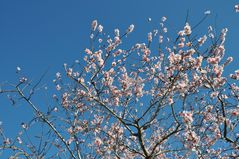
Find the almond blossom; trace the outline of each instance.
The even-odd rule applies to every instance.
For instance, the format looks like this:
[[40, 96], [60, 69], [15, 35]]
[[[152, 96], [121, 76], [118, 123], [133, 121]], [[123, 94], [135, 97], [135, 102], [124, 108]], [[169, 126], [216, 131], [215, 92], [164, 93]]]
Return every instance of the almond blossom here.
[[[129, 33], [133, 33], [134, 25], [132, 24], [123, 32], [118, 29], [114, 30], [112, 34], [105, 34], [103, 28], [95, 19], [91, 24], [91, 33], [90, 46], [85, 49], [76, 62], [71, 65], [64, 64], [64, 70], [56, 73], [53, 80], [54, 91], [40, 94], [54, 94], [49, 96], [54, 101], [39, 103], [33, 98], [41, 88], [40, 84], [36, 84], [25, 77], [20, 76], [20, 81], [9, 86], [12, 90], [5, 90], [1, 88], [1, 93], [7, 92], [9, 100], [13, 103], [24, 101], [24, 109], [30, 107], [33, 111], [33, 119], [21, 125], [21, 131], [13, 140], [7, 136], [0, 124], [0, 136], [3, 142], [0, 149], [10, 149], [32, 158], [39, 158], [38, 149], [43, 153], [42, 157], [83, 159], [81, 158], [136, 158], [157, 159], [175, 158], [179, 159], [186, 158], [229, 158], [233, 156], [238, 157], [239, 134], [238, 130], [239, 112], [238, 106], [239, 98], [239, 70], [231, 71], [228, 67], [233, 62], [233, 58], [227, 56], [225, 42], [228, 29], [224, 28], [219, 34], [214, 33], [211, 25], [204, 34], [196, 33], [193, 27], [188, 22], [177, 31], [175, 36], [169, 37], [166, 21], [167, 17], [163, 17], [158, 27], [148, 31], [145, 35], [145, 42], [131, 41], [124, 46], [124, 42], [130, 39]], [[34, 127], [35, 123], [40, 127], [39, 134], [28, 135]], [[205, 42], [208, 38], [212, 42]], [[31, 142], [33, 137], [35, 143]], [[208, 10], [205, 14], [209, 14]]]
[[239, 12], [239, 5], [238, 4], [234, 6], [236, 12]]

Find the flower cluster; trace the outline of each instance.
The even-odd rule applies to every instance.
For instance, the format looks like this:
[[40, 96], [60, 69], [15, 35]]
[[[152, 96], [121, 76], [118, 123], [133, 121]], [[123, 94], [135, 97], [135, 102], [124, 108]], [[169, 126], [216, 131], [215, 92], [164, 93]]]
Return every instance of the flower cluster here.
[[[50, 136], [57, 136], [55, 141], [46, 146], [52, 146], [59, 150], [58, 156], [67, 153], [74, 159], [79, 158], [163, 158], [209, 158], [234, 156], [238, 155], [239, 134], [238, 129], [239, 111], [238, 107], [239, 97], [239, 70], [237, 70], [228, 77], [224, 72], [225, 68], [234, 60], [226, 55], [225, 42], [228, 29], [224, 27], [218, 36], [210, 25], [206, 34], [198, 35], [188, 22], [179, 30], [176, 39], [168, 37], [167, 18], [162, 16], [159, 26], [149, 31], [145, 38], [146, 42], [132, 44], [127, 42], [130, 33], [134, 31], [133, 23], [123, 31], [117, 28], [113, 30], [113, 35], [106, 35], [102, 26], [95, 19], [91, 24], [90, 46], [83, 51], [82, 56], [72, 65], [64, 64], [64, 73], [57, 72], [53, 81], [57, 91], [53, 96], [54, 106], [48, 109], [45, 116], [33, 103], [31, 97], [35, 88], [31, 89], [29, 97], [24, 96], [25, 90], [31, 86], [26, 78], [20, 78], [20, 84], [16, 87], [22, 99], [26, 100], [36, 112], [37, 122], [45, 122], [52, 130], [46, 133]], [[21, 145], [25, 142], [21, 134], [14, 140], [3, 136], [4, 146], [8, 146], [15, 140]], [[28, 125], [22, 124], [23, 131], [29, 130]], [[21, 73], [21, 69], [17, 67], [17, 73]], [[205, 11], [206, 17], [211, 11]], [[151, 17], [148, 22], [152, 22]]]

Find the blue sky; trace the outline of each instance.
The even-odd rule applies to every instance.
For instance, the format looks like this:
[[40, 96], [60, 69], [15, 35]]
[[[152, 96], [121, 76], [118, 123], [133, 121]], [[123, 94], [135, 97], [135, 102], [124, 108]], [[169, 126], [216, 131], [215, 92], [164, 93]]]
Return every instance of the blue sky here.
[[[90, 25], [92, 20], [97, 19], [104, 27], [105, 31], [111, 33], [116, 28], [124, 30], [131, 24], [135, 24], [135, 31], [132, 35], [133, 39], [137, 42], [137, 38], [141, 41], [146, 39], [147, 33], [153, 28], [147, 22], [148, 17], [152, 18], [152, 25], [156, 26], [159, 22], [162, 16], [166, 16], [168, 25], [169, 32], [174, 33], [183, 26], [187, 11], [189, 9], [189, 20], [192, 24], [196, 24], [203, 16], [204, 11], [210, 10], [212, 14], [210, 16], [200, 28], [206, 32], [208, 24], [215, 25], [219, 29], [225, 27], [229, 27], [226, 46], [226, 52], [228, 56], [234, 56], [234, 62], [230, 69], [235, 69], [238, 63], [239, 51], [238, 39], [239, 35], [239, 14], [235, 13], [234, 7], [239, 1], [219, 0], [150, 0], [122, 0], [118, 1], [112, 0], [91, 0], [87, 1], [79, 0], [43, 0], [39, 1], [35, 0], [0, 0], [0, 83], [7, 81], [13, 82], [16, 81], [16, 66], [20, 66], [25, 74], [29, 75], [33, 80], [37, 80], [46, 69], [49, 68], [49, 72], [44, 82], [51, 85], [50, 81], [54, 78], [54, 73], [62, 69], [63, 63], [71, 63], [76, 59], [80, 58], [81, 53], [89, 44]], [[28, 118], [31, 118], [30, 113], [32, 111], [26, 109], [23, 104], [12, 106], [5, 96], [0, 96], [0, 121], [3, 121], [5, 129], [12, 135], [22, 121]], [[36, 99], [37, 104], [44, 105], [44, 102], [40, 99]]]

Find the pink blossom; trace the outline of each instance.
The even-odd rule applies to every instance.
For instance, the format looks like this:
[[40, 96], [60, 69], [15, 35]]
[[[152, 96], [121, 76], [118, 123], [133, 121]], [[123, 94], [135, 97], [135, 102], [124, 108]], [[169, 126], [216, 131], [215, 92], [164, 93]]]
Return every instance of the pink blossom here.
[[101, 33], [103, 30], [103, 26], [101, 25], [98, 26], [98, 31]]
[[173, 99], [174, 98], [170, 96], [168, 99], [168, 104], [170, 105], [174, 103]]
[[99, 43], [102, 43], [103, 40], [100, 38], [98, 40]]
[[9, 138], [6, 138], [3, 143], [6, 145], [12, 144], [11, 143], [11, 142]]
[[18, 65], [16, 68], [16, 72], [18, 73], [22, 70], [21, 69]]
[[236, 109], [232, 111], [231, 114], [234, 116], [239, 116], [239, 109]]
[[195, 53], [196, 52], [195, 49], [191, 48], [192, 49], [187, 50], [187, 53], [191, 55]]
[[152, 42], [152, 32], [149, 32], [148, 35], [148, 41], [151, 42]]
[[165, 32], [166, 34], [168, 30], [165, 26], [163, 29], [164, 34]]
[[102, 140], [98, 137], [96, 137], [95, 140], [94, 144], [98, 147], [102, 144]]
[[74, 69], [70, 68], [67, 70], [67, 76], [72, 76], [73, 70]]
[[185, 32], [183, 31], [179, 31], [178, 34], [180, 36], [184, 36], [185, 34]]
[[163, 36], [161, 34], [159, 37], [159, 43], [162, 43], [163, 41]]
[[165, 22], [167, 19], [164, 15], [161, 19], [162, 22]]
[[228, 57], [225, 63], [224, 62], [224, 66], [232, 62], [233, 61], [233, 57]]
[[205, 34], [204, 36], [198, 39], [198, 41], [199, 45], [203, 45], [207, 39], [207, 36]]
[[115, 36], [119, 37], [120, 36], [120, 32], [119, 29], [116, 29], [114, 30]]
[[113, 67], [116, 66], [116, 62], [112, 62], [112, 65]]
[[89, 55], [91, 55], [93, 53], [87, 48], [86, 47], [85, 52]]
[[236, 12], [239, 12], [239, 5], [238, 4], [234, 6]]
[[56, 78], [59, 79], [61, 78], [61, 73], [59, 72], [56, 73]]
[[80, 83], [84, 83], [84, 78], [81, 77], [76, 80]]
[[184, 122], [188, 124], [191, 124], [193, 121], [193, 113], [190, 111], [184, 111], [180, 113], [180, 115], [183, 119]]
[[119, 37], [117, 35], [114, 39], [116, 44], [119, 44], [121, 41]]
[[127, 32], [127, 33], [131, 33], [134, 29], [134, 25], [132, 24], [131, 24], [128, 29]]
[[179, 49], [180, 48], [183, 48], [184, 47], [184, 43], [182, 42], [178, 44]]
[[21, 138], [19, 137], [17, 137], [17, 140], [19, 144], [22, 144], [23, 143]]
[[59, 90], [57, 91], [61, 90], [61, 87], [58, 83], [56, 86], [56, 90]]
[[187, 36], [191, 34], [192, 33], [191, 28], [189, 24], [190, 23], [186, 23], [185, 27], [184, 28], [184, 32], [186, 36], [187, 34]]
[[97, 25], [97, 20], [93, 20], [91, 26], [93, 31], [95, 31], [97, 27], [98, 23]]
[[220, 58], [218, 57], [214, 57], [216, 58], [208, 58], [207, 61], [208, 63], [213, 64], [217, 64], [219, 62]]

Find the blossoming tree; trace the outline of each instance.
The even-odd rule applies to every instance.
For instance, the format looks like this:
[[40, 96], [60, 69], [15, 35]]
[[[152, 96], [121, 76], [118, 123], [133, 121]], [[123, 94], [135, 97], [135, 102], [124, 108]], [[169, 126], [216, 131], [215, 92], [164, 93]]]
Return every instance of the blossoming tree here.
[[[22, 157], [29, 158], [72, 158], [76, 159], [85, 158], [145, 158], [150, 159], [157, 158], [161, 159], [172, 158], [199, 158], [203, 159], [210, 158], [239, 158], [239, 108], [238, 104], [239, 98], [239, 69], [228, 76], [222, 71], [232, 61], [232, 57], [226, 57], [224, 45], [226, 35], [228, 30], [224, 28], [218, 35], [210, 25], [206, 34], [201, 36], [194, 34], [194, 28], [188, 21], [175, 38], [167, 37], [166, 18], [162, 17], [159, 29], [149, 32], [146, 43], [137, 43], [131, 46], [124, 46], [124, 41], [130, 38], [130, 34], [134, 29], [134, 25], [130, 25], [122, 35], [119, 29], [115, 29], [113, 37], [103, 34], [103, 26], [98, 24], [96, 20], [92, 21], [91, 46], [82, 53], [82, 59], [77, 61], [71, 66], [64, 64], [65, 73], [58, 72], [54, 81], [57, 92], [53, 96], [55, 104], [48, 107], [47, 111], [41, 110], [39, 106], [32, 101], [32, 95], [40, 82], [34, 85], [26, 78], [22, 77], [18, 83], [11, 88], [1, 89], [1, 93], [13, 93], [15, 97], [26, 102], [34, 112], [34, 119], [27, 123], [22, 123], [22, 129], [16, 138], [9, 138], [1, 127], [0, 131], [2, 142], [1, 150], [11, 151], [12, 158]], [[41, 131], [30, 133], [32, 125], [41, 125]], [[14, 96], [9, 99], [15, 103]], [[22, 70], [18, 66], [17, 73]]]

